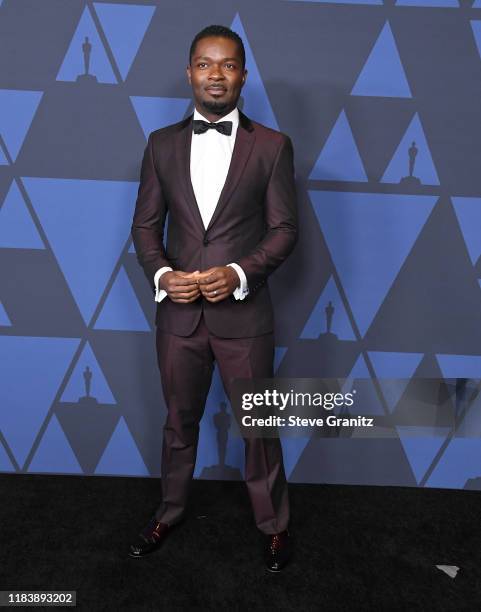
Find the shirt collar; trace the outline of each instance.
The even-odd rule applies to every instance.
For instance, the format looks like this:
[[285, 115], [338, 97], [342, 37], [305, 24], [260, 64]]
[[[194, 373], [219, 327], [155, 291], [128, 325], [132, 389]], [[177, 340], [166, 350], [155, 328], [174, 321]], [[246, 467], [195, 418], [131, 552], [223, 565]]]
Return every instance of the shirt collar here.
[[[230, 113], [226, 115], [214, 122], [215, 123], [222, 121], [232, 121], [233, 125], [232, 133], [235, 133], [239, 123], [239, 112], [236, 106]], [[195, 107], [194, 110], [193, 120], [203, 120], [208, 121]]]

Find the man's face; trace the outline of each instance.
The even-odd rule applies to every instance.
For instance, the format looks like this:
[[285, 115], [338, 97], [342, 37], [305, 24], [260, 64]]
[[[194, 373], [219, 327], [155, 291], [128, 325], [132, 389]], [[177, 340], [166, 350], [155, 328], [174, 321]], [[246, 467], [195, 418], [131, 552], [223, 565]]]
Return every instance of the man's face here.
[[221, 36], [205, 37], [198, 41], [191, 59], [191, 64], [187, 68], [187, 74], [189, 83], [192, 87], [196, 108], [205, 114], [223, 116], [235, 108], [247, 75], [247, 70], [243, 69], [240, 51], [235, 41]]

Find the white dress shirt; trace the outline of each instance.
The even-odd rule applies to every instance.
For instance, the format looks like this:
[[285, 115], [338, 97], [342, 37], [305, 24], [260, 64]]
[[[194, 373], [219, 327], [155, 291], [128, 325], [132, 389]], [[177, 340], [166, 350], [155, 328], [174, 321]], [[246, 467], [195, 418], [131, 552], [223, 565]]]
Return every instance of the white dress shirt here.
[[[190, 171], [192, 185], [203, 223], [205, 228], [207, 228], [214, 212], [226, 179], [231, 161], [239, 120], [238, 108], [235, 108], [227, 115], [217, 121], [232, 121], [232, 130], [231, 135], [220, 134], [216, 129], [208, 129], [205, 133], [199, 134], [192, 133], [190, 157]], [[237, 300], [245, 298], [249, 291], [245, 274], [242, 268], [236, 262], [228, 264], [235, 269], [240, 279], [240, 286], [232, 293]], [[154, 277], [155, 293], [155, 301], [160, 302], [167, 295], [166, 291], [159, 288], [159, 279], [164, 272], [173, 270], [167, 266], [158, 270]], [[198, 119], [208, 121], [201, 113], [194, 109], [193, 121]]]

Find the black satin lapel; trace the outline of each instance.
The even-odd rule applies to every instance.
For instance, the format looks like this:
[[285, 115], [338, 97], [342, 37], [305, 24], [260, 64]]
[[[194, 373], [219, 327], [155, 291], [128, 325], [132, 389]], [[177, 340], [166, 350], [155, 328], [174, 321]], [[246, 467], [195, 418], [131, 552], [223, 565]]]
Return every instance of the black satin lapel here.
[[234, 191], [240, 179], [252, 149], [255, 139], [255, 135], [254, 131], [248, 131], [239, 125], [237, 132], [230, 165], [227, 176], [216, 207], [206, 231], [208, 231], [215, 222]]
[[176, 135], [175, 146], [175, 150], [178, 168], [179, 183], [187, 203], [192, 213], [195, 222], [204, 234], [204, 226], [192, 185], [190, 171], [190, 158], [192, 131], [192, 121], [193, 115], [191, 115], [183, 126]]

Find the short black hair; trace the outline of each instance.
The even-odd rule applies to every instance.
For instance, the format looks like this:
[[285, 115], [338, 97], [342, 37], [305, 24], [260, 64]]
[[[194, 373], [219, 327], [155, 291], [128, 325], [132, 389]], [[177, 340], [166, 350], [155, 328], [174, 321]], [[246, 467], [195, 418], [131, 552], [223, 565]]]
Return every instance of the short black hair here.
[[198, 41], [201, 39], [212, 36], [220, 36], [234, 40], [237, 44], [241, 54], [242, 64], [242, 68], [245, 69], [245, 50], [243, 42], [240, 36], [235, 32], [229, 28], [221, 25], [209, 25], [196, 34], [191, 44], [189, 54], [189, 64], [191, 64], [193, 54]]

